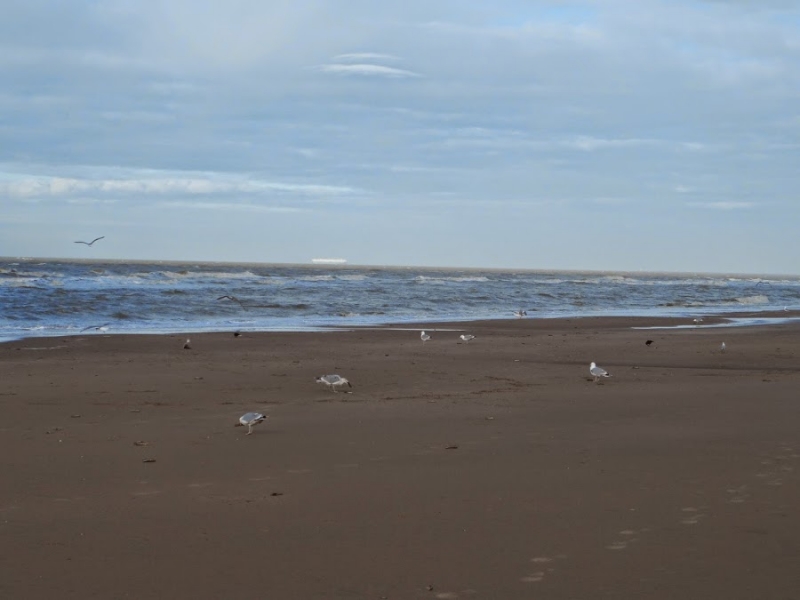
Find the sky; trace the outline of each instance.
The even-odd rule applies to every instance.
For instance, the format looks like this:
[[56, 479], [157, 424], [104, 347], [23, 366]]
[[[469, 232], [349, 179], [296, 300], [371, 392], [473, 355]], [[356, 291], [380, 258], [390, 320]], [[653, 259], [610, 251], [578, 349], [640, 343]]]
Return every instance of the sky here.
[[[800, 2], [785, 0], [614, 0], [543, 1], [409, 0], [393, 3], [358, 0], [5, 0], [0, 21], [0, 256], [115, 259], [308, 263], [313, 258], [345, 258], [351, 264], [550, 269], [800, 274]], [[106, 236], [91, 247], [73, 242]]]

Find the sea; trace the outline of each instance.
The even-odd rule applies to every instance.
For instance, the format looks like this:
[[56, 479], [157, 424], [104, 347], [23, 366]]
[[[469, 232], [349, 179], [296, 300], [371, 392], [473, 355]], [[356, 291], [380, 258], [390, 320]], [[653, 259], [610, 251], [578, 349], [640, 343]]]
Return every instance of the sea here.
[[28, 337], [73, 335], [77, 333], [162, 333], [232, 331], [298, 331], [440, 321], [462, 322], [487, 319], [515, 319], [514, 311], [525, 310], [529, 319], [595, 316], [698, 316], [739, 312], [757, 313], [800, 309], [800, 277], [778, 276], [460, 269], [334, 265], [299, 265], [234, 263], [83, 261], [0, 258], [0, 342]]

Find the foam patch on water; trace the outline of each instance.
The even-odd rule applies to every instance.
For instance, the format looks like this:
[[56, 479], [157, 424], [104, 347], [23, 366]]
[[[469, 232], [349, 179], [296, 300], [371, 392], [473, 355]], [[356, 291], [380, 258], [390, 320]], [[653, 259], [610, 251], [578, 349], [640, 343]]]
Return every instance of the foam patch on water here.
[[800, 322], [800, 317], [734, 317], [725, 319], [725, 321], [719, 323], [701, 324], [691, 324], [669, 325], [632, 327], [632, 329], [641, 330], [657, 330], [680, 329], [702, 329], [757, 326], [777, 325], [796, 322]]

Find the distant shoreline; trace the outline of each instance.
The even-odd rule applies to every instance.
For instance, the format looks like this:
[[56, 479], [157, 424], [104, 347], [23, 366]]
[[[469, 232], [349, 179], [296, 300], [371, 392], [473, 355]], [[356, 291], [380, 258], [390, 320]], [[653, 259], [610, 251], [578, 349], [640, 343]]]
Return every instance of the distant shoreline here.
[[[236, 328], [242, 333], [250, 335], [331, 333], [361, 331], [415, 331], [424, 329], [434, 332], [438, 329], [453, 331], [465, 331], [481, 327], [518, 327], [517, 323], [522, 322], [527, 330], [534, 323], [537, 329], [544, 331], [563, 328], [568, 323], [579, 323], [581, 327], [595, 327], [660, 332], [684, 330], [703, 331], [722, 329], [758, 328], [796, 325], [800, 319], [800, 311], [766, 311], [760, 312], [706, 314], [702, 325], [692, 325], [686, 317], [634, 315], [593, 315], [542, 317], [460, 320], [444, 321], [440, 320], [424, 321], [392, 322], [364, 325], [357, 324], [327, 325], [287, 328], [258, 329]], [[123, 331], [111, 329], [102, 333], [78, 332], [44, 336], [34, 335], [0, 339], [0, 345], [24, 341], [119, 336], [147, 336], [162, 337], [191, 335], [200, 336], [229, 336], [233, 329], [198, 330], [190, 329], [177, 329], [165, 331]]]

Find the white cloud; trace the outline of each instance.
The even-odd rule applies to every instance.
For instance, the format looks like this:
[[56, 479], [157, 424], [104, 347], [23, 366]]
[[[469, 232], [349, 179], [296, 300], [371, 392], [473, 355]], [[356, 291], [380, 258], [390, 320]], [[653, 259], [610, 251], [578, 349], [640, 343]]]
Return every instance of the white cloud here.
[[717, 201], [713, 202], [693, 202], [685, 204], [690, 207], [697, 208], [720, 210], [736, 210], [756, 208], [757, 204], [753, 202], [734, 201]]
[[167, 208], [188, 209], [249, 212], [262, 213], [295, 213], [308, 211], [307, 209], [294, 207], [254, 204], [225, 202], [199, 202], [179, 201], [159, 202], [159, 206]]
[[347, 75], [368, 76], [373, 76], [393, 78], [406, 78], [421, 77], [421, 75], [412, 71], [379, 65], [367, 64], [331, 64], [321, 65], [317, 68], [323, 72]]
[[135, 173], [135, 177], [106, 179], [72, 178], [49, 176], [5, 176], [0, 182], [0, 194], [22, 199], [32, 198], [59, 197], [88, 194], [126, 195], [131, 196], [194, 195], [267, 194], [325, 197], [359, 194], [359, 190], [351, 187], [319, 184], [277, 182], [220, 174], [186, 176], [167, 174], [158, 177], [150, 173]]
[[580, 136], [572, 140], [563, 141], [561, 144], [567, 147], [589, 152], [602, 149], [635, 147], [648, 146], [663, 143], [659, 140], [631, 138], [629, 139], [606, 139], [589, 136]]

